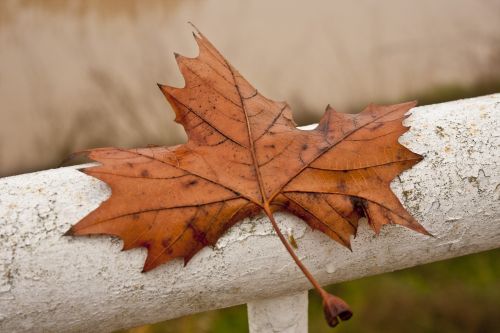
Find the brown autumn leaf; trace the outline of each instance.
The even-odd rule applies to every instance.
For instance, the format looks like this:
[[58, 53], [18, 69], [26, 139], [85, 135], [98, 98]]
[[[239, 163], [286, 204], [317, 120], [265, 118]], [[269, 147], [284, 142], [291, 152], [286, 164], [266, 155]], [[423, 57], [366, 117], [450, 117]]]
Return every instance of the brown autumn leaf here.
[[338, 113], [328, 106], [317, 127], [312, 130], [296, 129], [288, 104], [267, 99], [240, 75], [202, 34], [198, 32], [194, 34], [200, 52], [196, 59], [175, 55], [186, 86], [181, 88], [159, 85], [175, 111], [176, 121], [184, 126], [188, 136], [187, 144], [170, 147], [153, 147], [133, 149], [109, 148], [87, 150], [89, 158], [102, 164], [83, 171], [107, 183], [112, 189], [111, 197], [69, 230], [68, 235], [105, 234], [119, 236], [123, 241], [125, 250], [140, 247], [147, 247], [148, 253], [143, 270], [148, 271], [167, 261], [180, 257], [187, 263], [199, 250], [208, 245], [214, 245], [225, 231], [243, 218], [265, 212], [291, 255], [323, 297], [327, 317], [333, 327], [341, 319], [348, 319], [352, 314], [343, 301], [325, 293], [295, 255], [276, 225], [272, 212], [286, 210], [300, 217], [314, 229], [318, 229], [342, 245], [350, 247], [350, 237], [356, 234], [359, 219], [364, 216], [377, 234], [384, 224], [399, 224], [425, 234], [426, 230], [406, 211], [388, 185], [399, 174], [423, 159], [397, 142], [398, 138], [409, 129], [401, 124], [408, 110], [415, 106], [414, 102], [385, 106], [371, 105], [357, 115]]

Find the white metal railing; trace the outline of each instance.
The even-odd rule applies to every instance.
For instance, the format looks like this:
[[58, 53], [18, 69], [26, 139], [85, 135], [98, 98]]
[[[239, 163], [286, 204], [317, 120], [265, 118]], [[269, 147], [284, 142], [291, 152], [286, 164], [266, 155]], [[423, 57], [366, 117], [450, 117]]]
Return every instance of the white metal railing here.
[[[107, 237], [62, 237], [65, 231], [109, 196], [110, 192], [106, 185], [77, 171], [74, 166], [0, 179], [0, 332], [48, 331], [53, 332], [103, 332], [155, 322], [199, 312], [248, 302], [250, 332], [303, 332], [307, 330], [307, 291], [310, 285], [295, 265], [274, 233], [268, 219], [262, 216], [244, 220], [223, 236], [213, 249], [207, 248], [196, 255], [186, 267], [178, 260], [144, 274], [140, 273], [146, 251], [140, 249], [120, 253], [121, 242]], [[287, 214], [277, 214], [277, 219], [284, 232], [292, 233], [298, 244], [298, 255], [322, 284], [344, 281], [471, 253], [500, 247], [500, 93], [483, 97], [415, 108], [405, 124], [413, 126], [400, 141], [414, 151], [424, 155], [426, 159], [393, 181], [392, 187], [405, 206], [435, 237], [428, 237], [398, 226], [386, 226], [377, 238], [364, 222], [352, 244], [352, 253], [319, 232], [314, 232], [297, 218]]]

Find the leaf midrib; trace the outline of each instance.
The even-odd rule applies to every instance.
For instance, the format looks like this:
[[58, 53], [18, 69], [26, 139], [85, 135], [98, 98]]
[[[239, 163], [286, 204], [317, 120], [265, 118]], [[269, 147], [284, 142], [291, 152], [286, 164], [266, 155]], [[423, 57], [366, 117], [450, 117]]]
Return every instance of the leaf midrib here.
[[245, 120], [247, 127], [247, 131], [250, 148], [249, 149], [251, 153], [253, 167], [257, 177], [258, 185], [260, 192], [262, 200], [261, 204], [259, 204], [262, 208], [271, 201], [266, 198], [262, 177], [256, 156], [255, 147], [249, 118], [244, 102], [239, 86], [236, 81], [235, 74], [230, 64], [223, 58], [231, 74], [237, 93], [239, 97], [242, 110], [245, 116]]

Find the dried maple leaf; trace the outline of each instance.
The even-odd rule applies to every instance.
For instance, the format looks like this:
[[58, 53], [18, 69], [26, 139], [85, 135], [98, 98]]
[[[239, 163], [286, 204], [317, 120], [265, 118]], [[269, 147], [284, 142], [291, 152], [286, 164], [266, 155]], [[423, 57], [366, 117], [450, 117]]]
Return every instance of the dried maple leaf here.
[[184, 126], [188, 136], [188, 143], [172, 147], [152, 147], [137, 149], [103, 148], [87, 151], [89, 158], [102, 164], [83, 171], [107, 183], [112, 189], [111, 197], [69, 230], [68, 235], [108, 234], [120, 237], [126, 250], [138, 247], [147, 247], [148, 253], [144, 266], [144, 272], [179, 256], [187, 262], [203, 247], [215, 244], [225, 231], [243, 218], [265, 212], [280, 238], [296, 262], [323, 297], [326, 317], [332, 326], [338, 323], [337, 317], [348, 319], [352, 314], [344, 302], [323, 290], [296, 256], [277, 226], [273, 214], [277, 210], [286, 210], [302, 218], [314, 229], [320, 230], [342, 245], [350, 247], [350, 237], [355, 235], [359, 218], [366, 216], [371, 227], [378, 233], [384, 224], [399, 224], [425, 234], [425, 230], [403, 207], [388, 185], [399, 174], [420, 161], [422, 157], [399, 144], [397, 139], [409, 129], [401, 124], [414, 102], [387, 106], [371, 105], [357, 115], [338, 113], [329, 106], [315, 130], [300, 130], [296, 128], [288, 104], [266, 99], [242, 77], [200, 32], [193, 34], [201, 52], [195, 59], [176, 55], [178, 65], [185, 79], [185, 88], [159, 86], [176, 112], [176, 121]]

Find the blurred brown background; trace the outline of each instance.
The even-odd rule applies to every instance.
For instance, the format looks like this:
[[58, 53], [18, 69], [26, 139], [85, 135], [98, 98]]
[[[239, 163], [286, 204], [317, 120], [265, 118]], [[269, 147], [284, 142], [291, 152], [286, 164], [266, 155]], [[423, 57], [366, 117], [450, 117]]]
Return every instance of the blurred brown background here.
[[[53, 167], [71, 152], [98, 146], [140, 146], [148, 144], [172, 144], [182, 142], [184, 135], [181, 128], [173, 122], [173, 113], [156, 86], [157, 82], [180, 86], [184, 83], [175, 65], [173, 51], [193, 57], [197, 53], [188, 21], [193, 21], [233, 64], [268, 98], [289, 101], [299, 124], [315, 123], [328, 103], [340, 110], [353, 112], [369, 102], [393, 102], [417, 98], [425, 104], [500, 91], [500, 0], [349, 1], [298, 1], [294, 0], [256, 1], [185, 0], [181, 1], [84, 0], [76, 1], [52, 0], [26, 1], [0, 0], [0, 177]], [[500, 326], [491, 308], [500, 309], [498, 251], [341, 285], [342, 296], [358, 309], [359, 317], [337, 331], [348, 332], [410, 331], [423, 332], [487, 332]], [[143, 327], [133, 332], [238, 332], [247, 330], [244, 306], [185, 318], [152, 327]], [[311, 315], [312, 333], [324, 330], [318, 307], [319, 316]], [[312, 297], [312, 310], [320, 303]]]
[[188, 21], [194, 22], [244, 75], [269, 98], [288, 101], [292, 106], [296, 118], [300, 124], [316, 122], [328, 102], [340, 110], [353, 111], [367, 103], [413, 99], [435, 88], [448, 85], [466, 86], [500, 77], [500, 1], [483, 0], [409, 1], [392, 0], [384, 1], [250, 1], [191, 0], [175, 1], [88, 0], [83, 1], [45, 0], [20, 1], [0, 0], [0, 176], [9, 175], [57, 166], [62, 157], [75, 150], [98, 146], [131, 146], [148, 144], [169, 144], [183, 140], [183, 132], [172, 121], [172, 112], [156, 86], [157, 82], [182, 86], [182, 79], [175, 65], [173, 51], [194, 56], [196, 51]]

